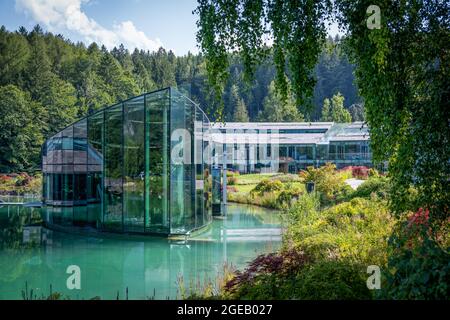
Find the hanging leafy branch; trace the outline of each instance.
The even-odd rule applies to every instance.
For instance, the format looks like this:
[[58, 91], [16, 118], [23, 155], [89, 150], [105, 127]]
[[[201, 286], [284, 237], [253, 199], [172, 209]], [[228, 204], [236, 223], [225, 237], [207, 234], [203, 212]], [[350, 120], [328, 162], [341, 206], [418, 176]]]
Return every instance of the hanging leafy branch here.
[[[372, 1], [361, 0], [359, 1], [337, 1], [340, 24], [347, 28], [346, 47], [351, 59], [357, 66], [356, 70], [357, 84], [364, 99], [367, 118], [370, 129], [372, 150], [377, 161], [388, 161], [390, 174], [394, 185], [392, 189], [392, 208], [397, 214], [423, 206], [430, 209], [430, 221], [437, 225], [449, 218], [449, 211], [450, 143], [449, 109], [450, 70], [449, 65], [450, 43], [450, 3], [446, 1], [418, 0], [412, 1], [377, 1], [381, 14], [381, 29], [368, 29], [365, 23], [369, 15], [365, 12]], [[411, 186], [417, 190], [417, 195], [411, 199]]]
[[[299, 0], [284, 1], [277, 0], [198, 0], [198, 6], [194, 12], [199, 15], [197, 40], [206, 59], [209, 84], [214, 92], [217, 99], [220, 100], [224, 86], [228, 78], [229, 53], [239, 53], [243, 61], [245, 78], [249, 81], [253, 77], [255, 68], [268, 54], [272, 53], [275, 66], [277, 72], [275, 82], [277, 90], [286, 103], [290, 84], [296, 98], [296, 103], [303, 108], [303, 112], [307, 114], [311, 111], [311, 100], [315, 83], [312, 71], [316, 64], [326, 35], [325, 21], [331, 9], [331, 1]], [[271, 48], [267, 45], [272, 42]], [[291, 80], [289, 85], [288, 76]]]

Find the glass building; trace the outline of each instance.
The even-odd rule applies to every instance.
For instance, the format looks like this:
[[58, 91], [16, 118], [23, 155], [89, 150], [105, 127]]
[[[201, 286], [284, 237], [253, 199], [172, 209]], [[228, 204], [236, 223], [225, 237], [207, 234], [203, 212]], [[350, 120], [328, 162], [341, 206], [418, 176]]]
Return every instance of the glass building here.
[[216, 123], [212, 125], [210, 133], [213, 142], [219, 155], [218, 159], [223, 159], [225, 154], [226, 161], [218, 160], [218, 163], [225, 163], [228, 169], [245, 173], [258, 173], [285, 172], [296, 173], [310, 166], [319, 167], [329, 162], [335, 164], [339, 169], [349, 166], [360, 166], [373, 167], [369, 129], [363, 122], [344, 123], [322, 122], [274, 123], [253, 122], [239, 123]]
[[125, 233], [184, 234], [207, 225], [211, 220], [211, 160], [204, 151], [210, 143], [208, 132], [210, 126], [208, 118], [198, 106], [171, 87], [139, 96], [95, 112], [64, 129], [46, 141], [42, 150], [42, 169], [44, 178], [43, 199], [47, 211], [46, 220], [49, 225], [69, 227], [90, 227], [103, 231]]

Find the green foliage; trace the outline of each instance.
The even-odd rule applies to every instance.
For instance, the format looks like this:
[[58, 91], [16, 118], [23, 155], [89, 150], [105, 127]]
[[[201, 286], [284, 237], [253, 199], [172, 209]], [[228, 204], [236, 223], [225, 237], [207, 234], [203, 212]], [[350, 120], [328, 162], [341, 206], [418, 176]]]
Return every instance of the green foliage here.
[[352, 121], [354, 122], [361, 121], [365, 121], [364, 106], [360, 103], [359, 103], [351, 105], [348, 109], [349, 114], [350, 113]]
[[345, 260], [330, 260], [328, 261], [323, 261], [307, 266], [298, 276], [296, 280], [296, 288], [293, 296], [295, 299], [318, 300], [368, 300], [372, 298], [372, 294], [367, 287], [366, 282], [367, 275], [365, 271], [365, 266], [356, 264]]
[[29, 94], [12, 85], [0, 87], [0, 171], [5, 172], [13, 172], [36, 169], [39, 162], [40, 149], [43, 142], [43, 137], [42, 133], [44, 125], [44, 120], [46, 116], [45, 111], [39, 103], [32, 101]]
[[193, 11], [199, 15], [197, 39], [206, 58], [209, 83], [216, 93], [216, 97], [220, 98], [223, 87], [228, 78], [228, 51], [236, 51], [240, 53], [243, 62], [246, 78], [250, 79], [254, 74], [255, 66], [263, 61], [269, 51], [264, 42], [263, 37], [266, 33], [271, 33], [273, 40], [272, 54], [276, 72], [275, 83], [283, 101], [288, 101], [288, 88], [286, 63], [290, 72], [292, 85], [296, 98], [296, 104], [303, 106], [305, 111], [311, 111], [306, 106], [313, 93], [315, 81], [312, 71], [316, 64], [321, 50], [321, 44], [325, 41], [326, 29], [324, 18], [331, 6], [331, 1], [320, 2], [307, 0], [303, 1], [284, 1], [280, 0], [268, 1], [239, 1], [227, 2], [207, 0], [199, 0], [197, 9]]
[[251, 192], [252, 195], [257, 194], [261, 195], [265, 193], [271, 192], [278, 191], [282, 190], [283, 186], [283, 184], [278, 180], [273, 180], [265, 179], [258, 183], [255, 187]]
[[331, 101], [331, 103], [329, 99], [325, 99], [322, 111], [321, 121], [328, 121], [340, 123], [347, 123], [352, 121], [352, 118], [348, 110], [344, 109], [344, 98], [339, 92], [333, 96]]
[[315, 168], [311, 166], [305, 170], [300, 172], [300, 177], [304, 183], [310, 182], [314, 182], [315, 186], [315, 191], [319, 192], [321, 198], [321, 202], [326, 205], [334, 202], [338, 196], [340, 196], [343, 192], [346, 196], [349, 192], [349, 188], [344, 181], [348, 178], [348, 174], [346, 171], [340, 172], [336, 170], [336, 166], [331, 163], [327, 163], [327, 164], [318, 168]]
[[[342, 44], [343, 40], [337, 34], [334, 39], [330, 35], [328, 38], [319, 57], [318, 63], [315, 69], [315, 74], [317, 81], [314, 92], [314, 98], [315, 110], [312, 119], [320, 119], [322, 106], [325, 99], [331, 97], [340, 91], [345, 98], [345, 107], [351, 112], [351, 106], [356, 104], [360, 105], [361, 99], [358, 95], [356, 86], [352, 85], [355, 81], [354, 76], [354, 65], [350, 63], [347, 57]], [[353, 121], [358, 121], [354, 117]]]
[[241, 99], [239, 99], [237, 103], [236, 109], [233, 120], [236, 122], [248, 122], [249, 120], [247, 109], [243, 100]]
[[317, 259], [344, 258], [367, 265], [385, 265], [387, 258], [387, 241], [394, 223], [384, 202], [357, 198], [337, 205], [320, 212], [318, 210], [317, 196], [301, 197], [301, 198], [287, 213], [289, 221], [284, 240], [285, 246], [295, 246]]
[[279, 93], [276, 92], [275, 85], [273, 81], [272, 81], [269, 87], [268, 94], [264, 100], [263, 105], [263, 110], [259, 116], [259, 121], [284, 122], [300, 122], [304, 121], [303, 116], [298, 110], [295, 104], [293, 99], [291, 97], [286, 101], [283, 100]]
[[429, 236], [430, 231], [428, 223], [429, 216], [427, 212], [426, 219], [420, 220], [416, 213], [415, 220], [411, 219], [398, 223], [396, 230], [390, 240], [389, 268], [383, 273], [383, 278], [382, 289], [379, 296], [385, 299], [427, 299], [448, 300], [450, 297], [450, 247], [448, 244], [448, 224], [439, 230], [441, 241], [443, 237], [447, 237], [447, 242], [439, 243], [437, 239], [431, 239]]
[[296, 202], [302, 194], [304, 194], [305, 190], [299, 186], [288, 182], [284, 186], [283, 191], [281, 191], [277, 198], [277, 203], [276, 207], [280, 209], [285, 209], [289, 208], [292, 204]]
[[227, 185], [236, 185], [237, 181], [237, 177], [233, 175], [229, 176], [227, 174]]
[[387, 177], [381, 176], [375, 176], [371, 177], [360, 185], [358, 187], [352, 195], [352, 197], [370, 198], [374, 195], [382, 199], [387, 199], [389, 192], [389, 181]]
[[244, 272], [237, 272], [235, 276], [227, 282], [222, 293], [223, 297], [235, 299], [254, 300], [282, 300], [291, 299], [314, 300], [338, 300], [371, 299], [371, 294], [366, 285], [364, 269], [360, 265], [343, 260], [315, 261], [305, 254], [294, 250], [289, 250], [274, 254], [262, 255], [253, 260]]
[[448, 17], [450, 13], [450, 5], [447, 0], [442, 2], [426, 1], [401, 1], [397, 3], [386, 1], [380, 3], [382, 16], [380, 29], [369, 29], [364, 22], [367, 18], [366, 9], [372, 3], [367, 0], [358, 1], [336, 1], [340, 23], [346, 26], [348, 33], [345, 44], [351, 60], [357, 65], [356, 71], [357, 85], [364, 99], [366, 119], [370, 128], [372, 150], [375, 161], [388, 161], [392, 184], [391, 193], [391, 208], [398, 216], [407, 209], [411, 186], [417, 189], [418, 199], [417, 205], [430, 208], [432, 224], [447, 218], [450, 189], [448, 185], [450, 153], [450, 127], [448, 123], [449, 61], [448, 57], [450, 29]]

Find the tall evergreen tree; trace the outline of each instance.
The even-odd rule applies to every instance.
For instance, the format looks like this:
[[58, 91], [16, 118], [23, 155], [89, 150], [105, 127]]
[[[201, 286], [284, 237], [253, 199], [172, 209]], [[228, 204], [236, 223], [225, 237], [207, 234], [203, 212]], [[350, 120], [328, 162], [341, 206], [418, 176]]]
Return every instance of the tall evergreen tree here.
[[248, 122], [249, 120], [248, 111], [247, 113], [247, 108], [242, 98], [239, 98], [237, 103], [234, 115], [233, 121], [238, 122]]

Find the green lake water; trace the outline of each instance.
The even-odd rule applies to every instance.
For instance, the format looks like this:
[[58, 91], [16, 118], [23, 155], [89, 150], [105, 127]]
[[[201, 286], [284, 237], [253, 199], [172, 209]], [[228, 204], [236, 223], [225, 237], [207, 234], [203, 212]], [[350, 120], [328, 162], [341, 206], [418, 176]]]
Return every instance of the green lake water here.
[[[0, 299], [21, 299], [27, 283], [28, 293], [33, 288], [33, 295], [40, 297], [49, 295], [51, 284], [53, 292], [58, 292], [73, 299], [88, 299], [98, 296], [102, 299], [115, 299], [119, 293], [119, 299], [124, 299], [127, 287], [129, 299], [175, 299], [179, 295], [177, 282], [181, 275], [187, 288], [190, 283], [202, 283], [207, 279], [214, 279], [223, 269], [225, 263], [241, 269], [258, 254], [275, 251], [279, 246], [281, 241], [279, 217], [276, 212], [257, 207], [231, 204], [226, 218], [214, 220], [208, 228], [186, 241], [177, 241], [159, 237], [98, 237], [72, 234], [54, 231], [41, 227], [41, 209], [18, 206], [0, 206]], [[70, 265], [79, 266], [81, 273], [81, 289], [68, 290], [66, 283], [69, 276], [66, 271]]]

